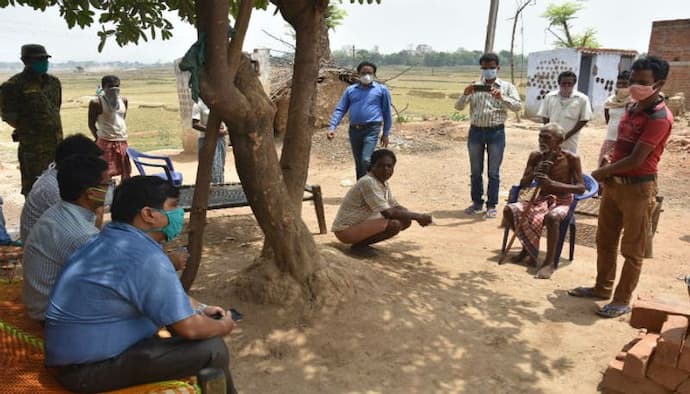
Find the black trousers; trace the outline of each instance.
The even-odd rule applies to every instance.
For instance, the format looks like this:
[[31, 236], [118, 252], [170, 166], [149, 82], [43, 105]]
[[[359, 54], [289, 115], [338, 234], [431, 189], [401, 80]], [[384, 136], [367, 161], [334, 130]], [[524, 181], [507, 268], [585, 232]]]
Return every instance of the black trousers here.
[[137, 385], [194, 376], [203, 368], [218, 368], [223, 370], [226, 378], [228, 394], [236, 394], [229, 367], [229, 352], [223, 340], [219, 337], [203, 340], [188, 340], [180, 337], [164, 338], [155, 337], [143, 340], [128, 349], [117, 357], [97, 362], [56, 367], [49, 367], [61, 384], [71, 391], [88, 393], [114, 390]]

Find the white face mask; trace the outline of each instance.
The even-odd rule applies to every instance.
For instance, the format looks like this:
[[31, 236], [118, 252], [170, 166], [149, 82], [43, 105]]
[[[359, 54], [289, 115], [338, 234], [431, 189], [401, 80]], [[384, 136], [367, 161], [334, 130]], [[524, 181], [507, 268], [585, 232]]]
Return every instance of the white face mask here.
[[362, 76], [361, 74], [360, 80], [362, 84], [367, 85], [371, 84], [374, 80], [374, 76], [371, 74], [363, 74]]
[[493, 80], [497, 78], [497, 75], [498, 69], [494, 68], [492, 69], [483, 69], [481, 70], [482, 74], [482, 78], [485, 80]]

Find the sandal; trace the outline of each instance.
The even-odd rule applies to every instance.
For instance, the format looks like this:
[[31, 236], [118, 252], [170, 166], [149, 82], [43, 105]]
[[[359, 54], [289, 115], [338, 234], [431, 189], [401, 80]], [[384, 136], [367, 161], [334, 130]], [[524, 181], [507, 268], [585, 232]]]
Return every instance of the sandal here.
[[597, 315], [607, 318], [614, 318], [619, 317], [630, 312], [631, 308], [626, 305], [618, 306], [610, 304], [607, 304], [597, 311]]
[[610, 298], [609, 296], [602, 296], [595, 293], [593, 287], [578, 287], [567, 291], [568, 295], [575, 297], [586, 298], [592, 298], [606, 300]]
[[497, 210], [494, 208], [488, 208], [484, 216], [484, 218], [488, 219], [492, 219], [497, 217]]

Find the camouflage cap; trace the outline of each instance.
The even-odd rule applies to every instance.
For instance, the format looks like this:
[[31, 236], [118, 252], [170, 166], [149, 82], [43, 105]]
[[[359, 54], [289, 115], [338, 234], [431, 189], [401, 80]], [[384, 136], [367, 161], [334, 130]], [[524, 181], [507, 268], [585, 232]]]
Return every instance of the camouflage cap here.
[[41, 45], [37, 44], [26, 44], [21, 47], [21, 58], [34, 58], [47, 57], [51, 57], [46, 51], [45, 47]]

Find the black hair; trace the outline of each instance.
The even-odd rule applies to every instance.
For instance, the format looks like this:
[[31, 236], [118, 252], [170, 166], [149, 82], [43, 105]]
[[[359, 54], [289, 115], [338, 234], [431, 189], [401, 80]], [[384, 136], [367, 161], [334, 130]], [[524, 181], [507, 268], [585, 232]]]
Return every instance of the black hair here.
[[630, 78], [630, 71], [624, 70], [619, 73], [617, 77], [617, 80], [624, 80], [628, 81]]
[[107, 84], [115, 84], [119, 85], [120, 83], [120, 78], [114, 75], [107, 75], [101, 78], [101, 87], [103, 87]]
[[572, 78], [575, 80], [572, 82], [577, 83], [577, 78], [576, 74], [572, 71], [568, 70], [569, 71], [564, 71], [559, 74], [557, 80], [559, 84], [560, 84], [563, 78]]
[[100, 149], [92, 139], [87, 137], [83, 134], [76, 134], [67, 137], [61, 142], [57, 146], [55, 154], [55, 162], [58, 169], [61, 167], [63, 161], [67, 158], [74, 155], [83, 155], [97, 157], [102, 156], [104, 152]]
[[481, 66], [481, 63], [485, 62], [489, 62], [493, 61], [496, 62], [496, 66], [500, 64], [498, 55], [492, 52], [487, 52], [482, 55], [479, 59], [479, 63]]
[[655, 81], [661, 80], [665, 80], [668, 75], [670, 67], [666, 61], [659, 57], [655, 56], [643, 56], [634, 61], [631, 68], [633, 71], [650, 70], [652, 71]]
[[375, 165], [378, 161], [384, 157], [389, 157], [393, 160], [393, 164], [397, 163], [397, 159], [393, 151], [386, 149], [380, 149], [373, 152], [370, 159], [370, 162], [368, 170], [371, 170]]
[[357, 72], [360, 73], [362, 68], [366, 66], [369, 66], [373, 68], [374, 73], [378, 72], [377, 71], [377, 66], [374, 64], [368, 61], [363, 61], [357, 65]]
[[179, 198], [179, 189], [176, 188], [168, 181], [156, 176], [134, 176], [123, 181], [115, 190], [113, 200], [111, 207], [111, 217], [114, 222], [123, 222], [131, 224], [143, 207], [150, 207], [156, 209], [162, 209], [167, 198]]
[[101, 186], [102, 180], [102, 173], [108, 169], [108, 164], [102, 159], [96, 156], [78, 155], [73, 155], [63, 160], [58, 171], [57, 178], [60, 196], [62, 200], [69, 202], [75, 202], [88, 188]]

